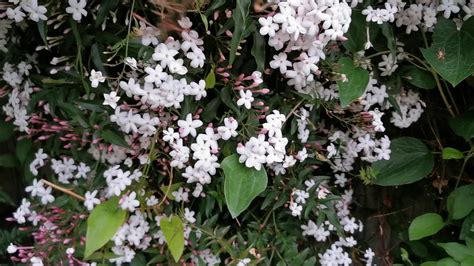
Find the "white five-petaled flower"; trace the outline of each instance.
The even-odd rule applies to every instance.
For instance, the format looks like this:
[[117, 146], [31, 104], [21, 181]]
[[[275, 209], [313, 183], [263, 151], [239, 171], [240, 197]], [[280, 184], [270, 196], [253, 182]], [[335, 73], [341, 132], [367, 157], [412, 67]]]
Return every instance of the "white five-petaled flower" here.
[[104, 94], [104, 100], [103, 105], [108, 105], [112, 107], [114, 109], [116, 109], [117, 105], [118, 100], [119, 102], [120, 96], [117, 96], [117, 93], [114, 91], [113, 91], [109, 94]]
[[240, 90], [239, 93], [241, 98], [237, 101], [237, 105], [240, 106], [244, 105], [246, 109], [250, 109], [251, 107], [252, 102], [254, 101], [254, 96], [253, 98], [252, 93], [250, 90], [246, 90], [244, 93], [244, 90]]
[[84, 206], [90, 211], [95, 207], [93, 206], [100, 204], [100, 201], [96, 196], [98, 192], [99, 191], [95, 190], [91, 192], [87, 191], [84, 196], [85, 197]]
[[196, 137], [197, 133], [196, 128], [197, 128], [203, 125], [203, 122], [200, 120], [193, 120], [192, 115], [193, 114], [189, 114], [186, 116], [186, 120], [180, 120], [178, 121], [178, 125], [180, 128], [180, 135], [181, 137], [185, 137], [190, 134], [194, 137]]
[[87, 16], [87, 11], [84, 9], [87, 3], [86, 4], [86, 0], [68, 0], [69, 7], [66, 8], [66, 12], [70, 14], [72, 14], [73, 19], [79, 22], [81, 21], [82, 16]]
[[136, 192], [133, 191], [127, 196], [122, 197], [120, 203], [120, 205], [123, 210], [127, 210], [127, 209], [132, 212], [133, 211], [140, 205], [140, 203], [137, 199], [136, 201]]
[[99, 71], [91, 70], [91, 71], [89, 79], [91, 81], [91, 85], [93, 88], [97, 88], [99, 84], [105, 81], [105, 77], [103, 77], [101, 71]]

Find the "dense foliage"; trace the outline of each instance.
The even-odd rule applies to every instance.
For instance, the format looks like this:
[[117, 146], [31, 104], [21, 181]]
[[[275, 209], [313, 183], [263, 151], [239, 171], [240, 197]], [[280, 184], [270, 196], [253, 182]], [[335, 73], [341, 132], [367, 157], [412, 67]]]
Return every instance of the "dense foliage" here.
[[[4, 144], [0, 165], [10, 179], [1, 183], [0, 201], [7, 206], [0, 236], [0, 246], [5, 262], [45, 265], [156, 264], [225, 265], [388, 265], [399, 263], [414, 265], [474, 265], [474, 198], [473, 163], [474, 112], [472, 87], [474, 68], [474, 0], [391, 0], [387, 1], [353, 0], [192, 1], [142, 0], [71, 0], [65, 1], [11, 0], [0, 4], [0, 96], [1, 104], [0, 141]], [[20, 195], [15, 194], [15, 185], [21, 188]]]

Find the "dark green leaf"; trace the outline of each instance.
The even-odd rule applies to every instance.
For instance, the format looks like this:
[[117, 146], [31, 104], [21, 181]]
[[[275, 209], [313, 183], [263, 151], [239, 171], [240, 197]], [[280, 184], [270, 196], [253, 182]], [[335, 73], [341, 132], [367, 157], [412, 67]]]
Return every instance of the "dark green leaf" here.
[[92, 61], [97, 69], [103, 73], [106, 77], [107, 73], [103, 65], [101, 54], [101, 53], [97, 44], [96, 43], [91, 46], [91, 55]]
[[43, 20], [40, 20], [37, 24], [38, 28], [41, 38], [43, 41], [46, 47], [48, 47], [47, 37], [48, 29], [47, 22]]
[[354, 100], [362, 95], [366, 89], [367, 85], [369, 81], [369, 72], [359, 67], [355, 67], [351, 58], [343, 57], [338, 61], [339, 69], [338, 73], [344, 74], [347, 79], [347, 81], [339, 80], [337, 82], [339, 89], [340, 101], [342, 106], [344, 107], [350, 104]]
[[257, 70], [261, 72], [262, 73], [264, 73], [265, 65], [265, 52], [266, 44], [265, 40], [262, 35], [258, 31], [254, 31], [253, 38], [254, 40], [252, 48], [251, 53], [255, 60], [257, 65]]
[[409, 83], [419, 88], [426, 89], [432, 89], [436, 87], [436, 83], [434, 78], [432, 74], [412, 65], [408, 66], [404, 66], [400, 69], [400, 73], [401, 77]]
[[474, 72], [474, 49], [472, 49], [472, 45], [474, 42], [474, 17], [472, 17], [463, 23], [461, 30], [458, 31], [454, 21], [440, 17], [437, 22], [433, 36], [433, 42], [430, 48], [425, 49], [421, 49], [424, 57], [429, 63], [440, 75], [454, 86], [458, 85], [462, 81]]
[[462, 114], [448, 121], [449, 125], [456, 135], [463, 137], [466, 141], [468, 141], [472, 138], [474, 137], [474, 111], [469, 111], [467, 112]]
[[448, 197], [447, 205], [449, 214], [451, 218], [456, 220], [461, 219], [467, 216], [474, 208], [474, 184], [470, 184], [456, 188]]
[[233, 64], [236, 56], [238, 46], [242, 40], [244, 33], [249, 25], [247, 20], [250, 18], [249, 14], [249, 10], [251, 2], [250, 0], [237, 0], [237, 4], [235, 9], [233, 10], [234, 30], [232, 37], [230, 48], [229, 64]]
[[106, 244], [115, 234], [120, 227], [125, 222], [126, 216], [126, 212], [119, 207], [119, 197], [113, 197], [94, 208], [87, 220], [87, 228], [84, 258], [87, 258], [97, 250]]
[[221, 168], [223, 169], [225, 177], [224, 190], [227, 206], [233, 218], [235, 218], [241, 213], [248, 208], [250, 204], [260, 193], [264, 191], [267, 186], [267, 176], [266, 171], [262, 166], [262, 169], [258, 171], [254, 168], [249, 168], [239, 162], [239, 155], [235, 154], [224, 159], [221, 164]]
[[383, 186], [393, 186], [413, 183], [423, 178], [429, 174], [433, 168], [434, 164], [434, 159], [429, 149], [418, 139], [409, 137], [403, 137], [392, 140], [391, 145], [391, 154], [389, 160], [381, 160], [373, 163], [373, 169], [376, 177], [375, 184]]
[[10, 195], [5, 192], [0, 188], [0, 203], [7, 204], [14, 207], [15, 206], [16, 206], [15, 202], [13, 200], [10, 196]]
[[464, 220], [461, 229], [459, 239], [464, 240], [465, 240], [468, 238], [474, 239], [474, 212], [471, 212]]
[[0, 143], [5, 141], [11, 138], [14, 134], [14, 126], [13, 124], [2, 121], [0, 121]]
[[113, 144], [127, 148], [130, 148], [126, 141], [121, 136], [114, 132], [110, 130], [104, 130], [101, 134], [102, 138], [106, 141], [112, 144]]
[[21, 163], [24, 163], [30, 152], [33, 144], [31, 140], [29, 139], [23, 139], [19, 141], [18, 141], [16, 145], [16, 155], [18, 159]]
[[364, 14], [363, 16], [360, 11], [353, 11], [351, 17], [351, 21], [349, 29], [345, 36], [349, 39], [342, 44], [348, 50], [354, 53], [364, 50], [364, 45], [367, 40], [366, 32], [366, 28], [367, 24]]
[[116, 8], [119, 3], [119, 1], [113, 0], [102, 0], [102, 1], [99, 8], [97, 12], [97, 16], [95, 22], [95, 27], [97, 27], [101, 26], [109, 12]]
[[4, 154], [0, 155], [0, 167], [9, 168], [14, 168], [14, 167], [18, 166], [19, 163], [16, 157], [12, 154]]
[[410, 241], [421, 239], [425, 237], [430, 236], [435, 234], [444, 227], [444, 223], [442, 217], [435, 213], [426, 213], [415, 218], [411, 223], [408, 230]]

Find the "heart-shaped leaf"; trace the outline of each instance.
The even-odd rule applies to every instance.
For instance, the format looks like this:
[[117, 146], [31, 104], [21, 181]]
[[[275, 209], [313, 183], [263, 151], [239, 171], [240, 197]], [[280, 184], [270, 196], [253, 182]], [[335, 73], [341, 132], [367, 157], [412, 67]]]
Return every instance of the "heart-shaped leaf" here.
[[440, 75], [454, 86], [455, 86], [469, 76], [474, 73], [474, 49], [472, 49], [472, 45], [474, 42], [474, 16], [464, 22], [462, 27], [458, 32], [456, 25], [453, 21], [441, 17], [438, 20], [433, 37], [433, 42], [430, 48], [425, 49], [421, 49], [423, 56], [429, 63]]
[[471, 110], [458, 116], [453, 118], [448, 121], [450, 127], [454, 132], [457, 135], [462, 137], [467, 141], [468, 141], [472, 138], [474, 138], [474, 111]]
[[461, 186], [455, 189], [448, 197], [447, 206], [449, 215], [453, 220], [461, 219], [468, 215], [474, 208], [474, 183], [469, 185]]
[[184, 248], [184, 227], [183, 223], [179, 217], [175, 215], [173, 215], [168, 218], [162, 218], [160, 221], [160, 226], [163, 233], [169, 249], [172, 255], [176, 262], [178, 262], [183, 252]]
[[106, 244], [115, 234], [120, 227], [124, 223], [127, 213], [118, 206], [119, 197], [113, 197], [94, 208], [87, 220], [87, 228], [84, 258], [87, 258], [97, 250]]
[[418, 139], [409, 137], [401, 137], [391, 141], [391, 154], [389, 160], [380, 160], [372, 164], [376, 177], [375, 184], [385, 186], [392, 186], [412, 183], [421, 179], [428, 175], [433, 168], [434, 164], [433, 156], [428, 148]]
[[338, 62], [339, 68], [338, 72], [344, 75], [346, 79], [336, 81], [339, 88], [340, 101], [342, 106], [344, 107], [350, 104], [354, 100], [362, 95], [366, 89], [369, 81], [369, 72], [359, 67], [354, 67], [352, 59], [346, 57], [342, 57]]
[[235, 154], [227, 157], [222, 161], [221, 166], [224, 172], [225, 177], [224, 188], [224, 192], [227, 206], [233, 218], [237, 217], [241, 213], [248, 208], [253, 199], [263, 192], [267, 186], [267, 174], [264, 168], [258, 171], [253, 168], [249, 168], [239, 162], [239, 155]]

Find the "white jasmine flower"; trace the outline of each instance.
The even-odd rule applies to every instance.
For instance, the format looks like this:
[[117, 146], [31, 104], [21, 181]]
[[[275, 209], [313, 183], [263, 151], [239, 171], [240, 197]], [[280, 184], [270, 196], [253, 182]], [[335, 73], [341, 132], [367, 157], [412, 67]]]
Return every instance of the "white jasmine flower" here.
[[109, 94], [103, 94], [104, 96], [104, 100], [103, 105], [108, 105], [112, 107], [114, 109], [116, 109], [117, 105], [117, 103], [120, 99], [120, 96], [117, 96], [117, 93], [114, 91], [113, 91]]
[[131, 212], [135, 211], [136, 207], [137, 207], [141, 204], [140, 203], [137, 199], [136, 201], [136, 192], [133, 191], [128, 195], [123, 196], [120, 201], [120, 205], [123, 210], [127, 210], [127, 209]]
[[194, 217], [195, 212], [194, 211], [190, 211], [189, 208], [185, 208], [184, 217], [188, 222], [192, 224], [196, 222], [196, 219]]
[[181, 137], [185, 137], [189, 135], [196, 137], [197, 133], [196, 129], [202, 126], [203, 122], [200, 120], [193, 120], [192, 115], [193, 114], [189, 114], [186, 116], [186, 120], [180, 120], [178, 121], [178, 125], [180, 128], [180, 135]]
[[91, 81], [91, 85], [93, 88], [97, 88], [99, 84], [105, 81], [105, 77], [103, 77], [101, 71], [99, 71], [91, 70], [91, 71], [89, 79]]
[[87, 16], [87, 11], [84, 9], [87, 3], [86, 4], [86, 0], [68, 0], [69, 7], [66, 8], [66, 12], [70, 14], [72, 14], [73, 19], [80, 23], [82, 16]]
[[254, 100], [253, 96], [252, 98], [252, 93], [250, 90], [246, 90], [244, 93], [244, 90], [240, 90], [239, 93], [241, 98], [237, 101], [237, 105], [240, 106], [244, 105], [246, 109], [251, 109], [251, 105]]
[[84, 206], [90, 211], [94, 209], [94, 206], [100, 204], [100, 201], [96, 196], [98, 192], [99, 191], [95, 190], [91, 192], [87, 191], [84, 196], [85, 197]]

